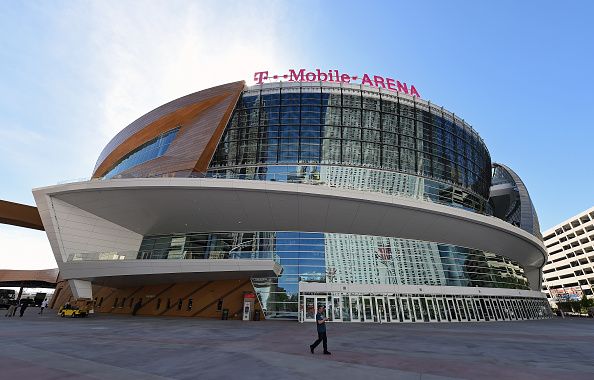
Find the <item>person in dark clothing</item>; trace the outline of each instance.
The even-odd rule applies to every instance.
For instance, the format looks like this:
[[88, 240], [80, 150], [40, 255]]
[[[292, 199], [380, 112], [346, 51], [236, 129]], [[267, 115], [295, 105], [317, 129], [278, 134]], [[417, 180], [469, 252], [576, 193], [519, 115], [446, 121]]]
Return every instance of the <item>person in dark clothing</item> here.
[[133, 308], [132, 315], [135, 316], [140, 308], [142, 307], [142, 301], [140, 298], [136, 304], [135, 304]]
[[28, 303], [24, 302], [21, 303], [20, 312], [20, 317], [22, 317], [27, 307], [28, 307]]
[[325, 306], [322, 305], [318, 307], [318, 311], [316, 315], [316, 324], [317, 328], [318, 338], [310, 347], [310, 352], [313, 354], [316, 347], [323, 341], [323, 350], [324, 348], [323, 354], [328, 355], [332, 354], [328, 351], [327, 346], [326, 323], [329, 319], [325, 317], [324, 318]]

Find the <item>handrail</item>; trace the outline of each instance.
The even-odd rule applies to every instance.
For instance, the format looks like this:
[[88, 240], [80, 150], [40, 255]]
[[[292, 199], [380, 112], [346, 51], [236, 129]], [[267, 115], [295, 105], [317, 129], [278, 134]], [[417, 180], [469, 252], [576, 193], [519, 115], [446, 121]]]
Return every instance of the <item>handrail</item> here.
[[117, 261], [140, 260], [202, 260], [206, 259], [215, 260], [272, 260], [279, 263], [281, 258], [275, 253], [270, 251], [261, 252], [255, 251], [245, 252], [237, 251], [233, 252], [229, 251], [212, 251], [208, 253], [203, 253], [188, 251], [182, 252], [178, 250], [145, 250], [141, 251], [119, 251], [71, 253], [68, 257], [66, 262], [89, 261]]

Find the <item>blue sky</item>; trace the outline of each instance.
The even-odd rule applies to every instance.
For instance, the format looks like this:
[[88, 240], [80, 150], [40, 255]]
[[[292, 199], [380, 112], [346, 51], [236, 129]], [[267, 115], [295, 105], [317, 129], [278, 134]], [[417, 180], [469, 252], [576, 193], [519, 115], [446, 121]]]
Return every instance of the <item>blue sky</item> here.
[[[83, 2], [4, 2], [0, 2], [0, 171], [0, 199], [34, 204], [30, 189], [89, 176], [101, 149], [117, 131], [149, 110], [172, 99], [217, 84], [242, 79], [252, 83], [254, 71], [267, 70], [283, 72], [291, 68], [341, 69], [345, 72], [379, 74], [413, 83], [423, 97], [456, 113], [472, 124], [486, 142], [493, 160], [510, 166], [523, 178], [535, 204], [544, 230], [594, 205], [593, 124], [589, 116], [594, 103], [594, 26], [589, 17], [594, 13], [593, 2], [513, 1], [482, 2], [462, 1], [378, 1], [356, 2], [333, 1], [269, 2], [264, 1], [218, 2], [145, 1], [140, 8], [137, 2], [119, 1]], [[19, 257], [2, 261], [2, 267], [45, 267], [55, 265], [43, 233], [0, 225], [0, 241]]]

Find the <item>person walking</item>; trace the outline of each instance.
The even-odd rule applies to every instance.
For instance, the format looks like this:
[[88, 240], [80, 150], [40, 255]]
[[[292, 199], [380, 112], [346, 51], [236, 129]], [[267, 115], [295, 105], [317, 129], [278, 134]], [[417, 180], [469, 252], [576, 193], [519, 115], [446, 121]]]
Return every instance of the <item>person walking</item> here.
[[43, 310], [48, 306], [47, 298], [46, 300], [45, 298], [41, 305], [40, 310], [40, 312], [38, 314], [42, 315], [43, 314]]
[[324, 348], [323, 354], [327, 355], [331, 355], [327, 348], [326, 322], [329, 319], [324, 316], [325, 306], [321, 305], [318, 307], [318, 311], [316, 315], [316, 323], [318, 338], [310, 347], [310, 352], [313, 354], [316, 347], [323, 341], [323, 350]]
[[26, 302], [21, 302], [20, 313], [20, 317], [22, 317], [24, 313], [28, 306], [28, 303]]
[[6, 314], [5, 313], [5, 317], [10, 317], [14, 316], [14, 314], [16, 307], [14, 302], [10, 302], [10, 304]]

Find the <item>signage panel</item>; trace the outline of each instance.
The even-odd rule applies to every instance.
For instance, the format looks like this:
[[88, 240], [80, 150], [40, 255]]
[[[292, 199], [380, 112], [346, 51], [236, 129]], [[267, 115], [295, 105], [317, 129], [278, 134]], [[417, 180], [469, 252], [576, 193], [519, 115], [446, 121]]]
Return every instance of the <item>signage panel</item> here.
[[300, 69], [290, 69], [287, 73], [279, 74], [272, 74], [266, 71], [255, 72], [254, 77], [255, 84], [261, 84], [267, 81], [271, 81], [285, 80], [289, 82], [321, 82], [344, 83], [355, 83], [402, 93], [417, 97], [421, 97], [416, 87], [392, 78], [375, 75], [370, 75], [366, 73], [362, 75], [353, 75], [334, 70], [322, 71], [320, 68], [310, 72], [302, 68]]

